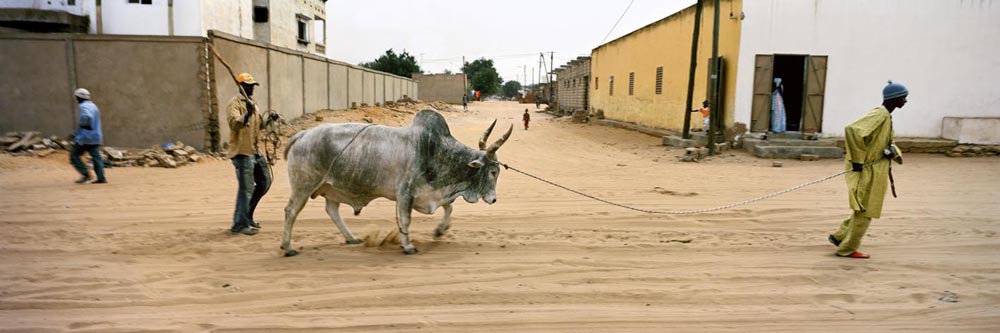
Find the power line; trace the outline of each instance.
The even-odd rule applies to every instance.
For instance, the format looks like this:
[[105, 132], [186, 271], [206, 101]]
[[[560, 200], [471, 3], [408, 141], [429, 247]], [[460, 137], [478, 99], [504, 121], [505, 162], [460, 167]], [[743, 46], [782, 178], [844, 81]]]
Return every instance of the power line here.
[[636, 0], [631, 0], [627, 7], [626, 8], [613, 26], [599, 44], [599, 45], [603, 45], [604, 43], [617, 26], [628, 11], [634, 2]]

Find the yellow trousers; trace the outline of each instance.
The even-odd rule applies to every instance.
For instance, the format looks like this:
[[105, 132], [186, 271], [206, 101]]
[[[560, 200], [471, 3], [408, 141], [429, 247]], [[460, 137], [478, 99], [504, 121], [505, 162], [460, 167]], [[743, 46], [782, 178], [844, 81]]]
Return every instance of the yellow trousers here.
[[833, 235], [840, 243], [837, 254], [843, 256], [848, 256], [859, 248], [862, 240], [871, 222], [871, 218], [865, 217], [861, 211], [854, 211], [852, 215], [843, 221], [840, 227]]

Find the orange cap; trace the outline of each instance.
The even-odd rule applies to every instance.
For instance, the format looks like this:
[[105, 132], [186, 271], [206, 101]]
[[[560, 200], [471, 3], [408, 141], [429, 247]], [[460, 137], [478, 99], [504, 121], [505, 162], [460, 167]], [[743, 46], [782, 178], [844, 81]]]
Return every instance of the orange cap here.
[[237, 77], [237, 82], [239, 83], [248, 84], [259, 85], [249, 73], [244, 72], [244, 73], [239, 74]]

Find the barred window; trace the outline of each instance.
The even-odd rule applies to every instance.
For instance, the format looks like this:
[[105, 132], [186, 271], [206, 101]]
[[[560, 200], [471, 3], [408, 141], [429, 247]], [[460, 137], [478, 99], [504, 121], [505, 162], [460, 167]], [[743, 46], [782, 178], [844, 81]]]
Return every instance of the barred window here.
[[614, 84], [614, 76], [611, 76], [609, 80], [609, 96], [613, 96]]
[[634, 93], [634, 79], [635, 77], [634, 72], [630, 72], [629, 75], [629, 96], [632, 96]]
[[663, 68], [662, 66], [656, 68], [655, 89], [655, 94], [662, 94]]
[[594, 87], [595, 91], [598, 90], [599, 77], [594, 77]]

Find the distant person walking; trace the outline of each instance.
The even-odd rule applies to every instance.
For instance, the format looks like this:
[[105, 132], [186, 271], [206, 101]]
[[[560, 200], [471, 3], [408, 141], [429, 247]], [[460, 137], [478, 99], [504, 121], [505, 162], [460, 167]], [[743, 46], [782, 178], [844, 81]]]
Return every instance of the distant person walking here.
[[530, 121], [530, 114], [528, 113], [528, 109], [525, 109], [525, 111], [522, 118], [524, 125], [524, 129], [527, 130], [528, 130]]
[[107, 183], [104, 172], [104, 167], [99, 147], [103, 144], [103, 136], [100, 113], [98, 107], [92, 102], [90, 92], [83, 88], [78, 88], [73, 92], [78, 104], [79, 115], [77, 127], [74, 133], [74, 144], [70, 156], [70, 162], [76, 170], [82, 177], [75, 182], [82, 185], [91, 179], [87, 167], [81, 160], [81, 156], [84, 152], [90, 155], [96, 179], [93, 183], [98, 184]]
[[468, 99], [468, 94], [464, 94], [462, 100], [463, 110], [465, 111], [469, 110], [467, 109]]
[[879, 218], [887, 188], [892, 183], [891, 160], [902, 163], [902, 155], [898, 147], [893, 142], [892, 112], [903, 107], [907, 102], [908, 90], [904, 85], [890, 82], [883, 90], [883, 104], [845, 127], [846, 161], [846, 168], [851, 171], [846, 174], [850, 206], [853, 212], [851, 216], [844, 220], [839, 229], [828, 237], [829, 241], [838, 247], [836, 256], [852, 258], [870, 258], [858, 250], [872, 218]]
[[[227, 119], [230, 130], [228, 155], [235, 167], [238, 185], [233, 222], [230, 231], [233, 234], [256, 235], [261, 227], [252, 217], [259, 202], [268, 191], [271, 184], [271, 174], [267, 159], [262, 153], [264, 151], [262, 130], [267, 126], [263, 117], [256, 104], [252, 99], [254, 88], [259, 85], [249, 73], [240, 73], [237, 78], [238, 83], [246, 93], [246, 97], [239, 93], [230, 100], [227, 107]], [[277, 115], [273, 113], [268, 118], [272, 121]]]

